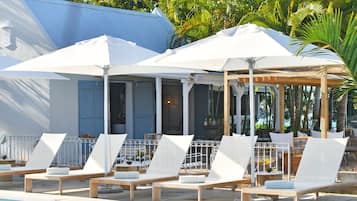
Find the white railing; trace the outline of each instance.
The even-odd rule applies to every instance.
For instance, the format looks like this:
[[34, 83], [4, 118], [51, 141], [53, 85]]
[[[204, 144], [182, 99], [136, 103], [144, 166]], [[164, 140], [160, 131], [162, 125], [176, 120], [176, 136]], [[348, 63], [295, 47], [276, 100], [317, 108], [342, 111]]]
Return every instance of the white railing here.
[[[285, 171], [290, 169], [290, 151], [288, 144], [274, 144], [267, 142], [258, 142], [255, 147], [256, 159], [255, 169], [258, 173], [274, 171], [280, 171], [283, 175], [288, 173], [288, 179], [290, 175], [290, 171]], [[92, 138], [82, 138], [67, 136], [52, 165], [59, 166], [75, 166], [82, 167], [85, 163], [95, 143], [96, 139]], [[183, 169], [192, 169], [207, 170], [209, 169], [219, 146], [220, 141], [202, 140], [195, 140], [190, 147], [185, 160], [182, 166]], [[148, 166], [156, 149], [158, 144], [158, 140], [128, 139], [125, 142], [118, 156], [116, 163], [125, 163], [126, 160], [141, 161], [144, 168]], [[4, 144], [0, 145], [0, 156], [6, 155], [7, 158], [14, 159], [18, 162], [23, 162], [27, 161], [39, 137], [23, 136], [7, 136]], [[287, 168], [283, 169], [285, 165]]]

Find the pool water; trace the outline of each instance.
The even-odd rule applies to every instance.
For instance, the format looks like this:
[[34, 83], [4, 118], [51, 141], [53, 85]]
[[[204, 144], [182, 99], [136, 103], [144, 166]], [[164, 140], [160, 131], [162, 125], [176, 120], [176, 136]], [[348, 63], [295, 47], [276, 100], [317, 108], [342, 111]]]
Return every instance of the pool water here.
[[8, 199], [0, 198], [0, 201], [19, 201], [21, 200]]

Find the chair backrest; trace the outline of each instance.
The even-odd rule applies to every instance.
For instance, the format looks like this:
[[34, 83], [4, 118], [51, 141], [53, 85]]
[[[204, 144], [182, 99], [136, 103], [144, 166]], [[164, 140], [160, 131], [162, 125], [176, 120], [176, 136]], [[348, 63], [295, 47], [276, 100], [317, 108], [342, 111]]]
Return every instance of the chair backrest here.
[[327, 133], [327, 137], [330, 138], [343, 138], [344, 136], [345, 131], [344, 133], [344, 131], [336, 132], [332, 132], [328, 131]]
[[6, 136], [4, 135], [0, 135], [0, 145], [4, 144], [6, 141]]
[[[223, 136], [217, 152], [210, 171], [208, 177], [209, 178], [224, 180], [238, 180], [243, 178], [247, 168], [251, 155], [251, 149], [250, 136]], [[254, 143], [256, 142], [258, 136], [255, 136]]]
[[29, 159], [25, 166], [26, 168], [35, 169], [44, 169], [48, 168], [51, 164], [62, 144], [67, 134], [63, 133], [43, 133], [40, 139], [34, 149], [32, 153], [30, 154]]
[[[100, 134], [84, 167], [83, 170], [87, 172], [102, 173], [106, 173], [110, 171], [113, 165], [126, 138], [127, 134]], [[107, 165], [105, 165], [105, 160], [107, 163]]]
[[316, 138], [321, 138], [321, 132], [319, 131], [311, 130], [311, 137]]
[[328, 184], [334, 183], [342, 160], [347, 142], [349, 138], [331, 139], [324, 139], [310, 138], [306, 144], [299, 167], [297, 171], [295, 182], [306, 182]]
[[178, 175], [182, 164], [183, 163], [194, 136], [192, 135], [162, 135], [157, 148], [155, 152], [152, 160], [147, 170], [147, 174], [153, 174], [174, 175]]
[[285, 133], [277, 133], [269, 132], [269, 133], [272, 143], [276, 143], [277, 144], [281, 143], [285, 143], [289, 144], [290, 147], [293, 147], [294, 145], [294, 136], [293, 132]]
[[[332, 132], [328, 131], [327, 134], [327, 138], [343, 138], [344, 136], [344, 131], [336, 132]], [[322, 132], [318, 131], [311, 130], [311, 136], [314, 138], [321, 138], [321, 133]]]
[[302, 137], [309, 136], [305, 133], [300, 131], [297, 131], [297, 137]]

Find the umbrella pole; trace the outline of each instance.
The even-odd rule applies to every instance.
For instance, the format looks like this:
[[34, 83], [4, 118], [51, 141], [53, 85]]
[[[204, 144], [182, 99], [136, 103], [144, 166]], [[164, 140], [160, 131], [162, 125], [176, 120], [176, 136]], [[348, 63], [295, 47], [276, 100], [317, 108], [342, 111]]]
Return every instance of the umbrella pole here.
[[251, 58], [247, 60], [249, 64], [249, 88], [250, 108], [250, 129], [251, 157], [251, 185], [254, 186], [255, 186], [255, 139], [254, 141], [255, 133], [255, 108], [254, 91], [253, 72], [255, 61], [253, 58]]
[[103, 74], [104, 80], [104, 115], [104, 134], [108, 134], [109, 133], [108, 110], [109, 110], [108, 107], [109, 92], [108, 91], [109, 85], [109, 81], [108, 74], [107, 70], [104, 70], [104, 76]]
[[109, 129], [108, 113], [109, 109], [108, 103], [109, 95], [109, 82], [108, 71], [108, 67], [106, 66], [102, 69], [104, 69], [104, 75], [103, 73], [104, 83], [104, 123], [104, 128], [105, 140], [104, 161], [105, 175], [107, 175], [108, 171], [108, 155], [109, 141], [108, 137]]

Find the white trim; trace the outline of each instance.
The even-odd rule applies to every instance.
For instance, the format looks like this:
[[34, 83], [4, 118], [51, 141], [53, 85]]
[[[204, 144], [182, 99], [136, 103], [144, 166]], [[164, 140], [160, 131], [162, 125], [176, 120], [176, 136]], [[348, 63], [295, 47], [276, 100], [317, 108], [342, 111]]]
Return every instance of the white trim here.
[[160, 77], [156, 77], [155, 80], [156, 98], [156, 133], [158, 134], [162, 134], [162, 79]]
[[233, 90], [233, 94], [235, 95], [236, 99], [236, 118], [233, 120], [235, 120], [236, 128], [236, 133], [241, 134], [242, 134], [242, 128], [241, 121], [242, 123], [241, 108], [241, 103], [242, 97], [245, 91], [243, 87], [240, 87], [237, 81], [232, 81], [230, 82]]
[[126, 132], [128, 135], [128, 137], [126, 137], [130, 139], [134, 138], [134, 124], [133, 120], [134, 115], [133, 108], [133, 83], [131, 82], [125, 82], [125, 93], [126, 101], [125, 99], [126, 111], [126, 117], [125, 126]]
[[183, 105], [183, 135], [188, 135], [189, 133], [189, 97], [190, 91], [192, 88], [194, 84], [194, 82], [188, 79], [184, 79], [180, 81], [182, 82], [182, 87]]

